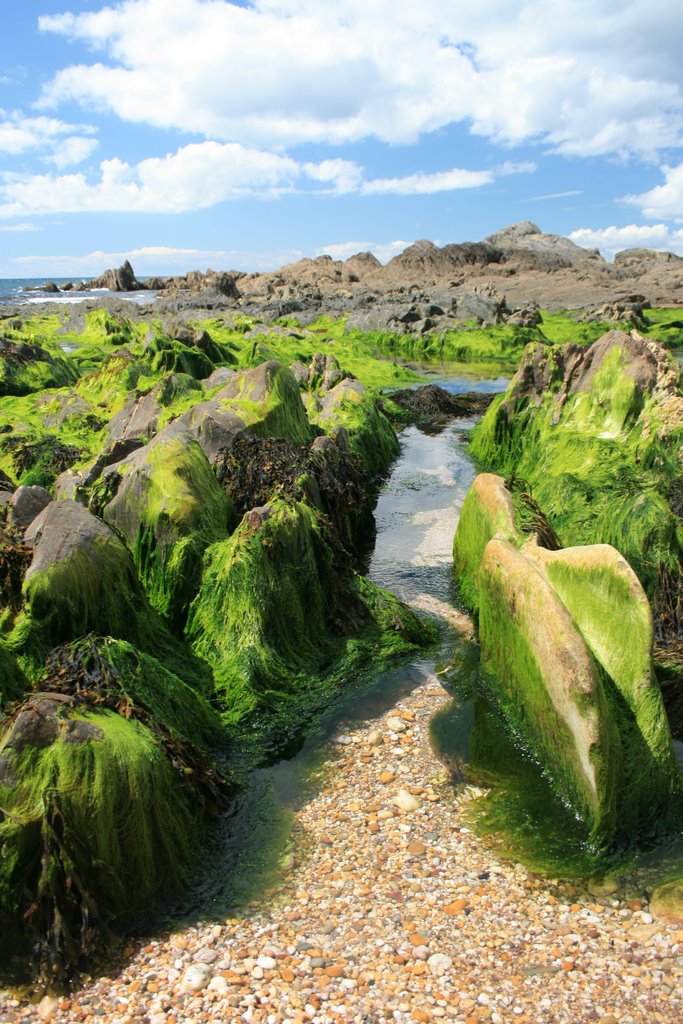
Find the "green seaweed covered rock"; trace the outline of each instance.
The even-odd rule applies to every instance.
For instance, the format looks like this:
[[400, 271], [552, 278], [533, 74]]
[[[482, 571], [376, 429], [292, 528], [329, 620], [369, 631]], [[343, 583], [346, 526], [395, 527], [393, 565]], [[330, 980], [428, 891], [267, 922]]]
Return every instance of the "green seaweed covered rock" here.
[[123, 916], [149, 909], [181, 886], [211, 813], [224, 803], [230, 787], [214, 766], [208, 751], [219, 735], [219, 719], [206, 700], [153, 658], [122, 641], [92, 635], [53, 650], [38, 691], [16, 709], [0, 736], [0, 953], [16, 952], [29, 940], [47, 981], [53, 983], [103, 941], [107, 926]]
[[10, 395], [19, 396], [53, 387], [60, 387], [75, 383], [78, 375], [75, 367], [61, 355], [54, 354], [39, 345], [9, 339], [5, 337], [0, 337], [0, 396]]
[[399, 451], [399, 444], [394, 430], [381, 409], [377, 400], [360, 381], [346, 377], [309, 406], [312, 421], [334, 439], [341, 441], [340, 432], [347, 438], [350, 449], [359, 456], [371, 476], [384, 475]]
[[145, 618], [145, 604], [130, 554], [123, 543], [110, 528], [75, 501], [53, 501], [33, 521], [24, 535], [25, 544], [32, 552], [32, 561], [25, 574], [22, 591], [24, 604], [16, 616], [7, 641], [14, 650], [23, 650], [28, 658], [41, 658], [52, 646], [93, 631], [138, 641], [148, 628]]
[[565, 544], [607, 543], [617, 548], [634, 568], [651, 601], [655, 617], [655, 640], [658, 662], [682, 662], [683, 638], [679, 610], [683, 601], [683, 521], [681, 517], [681, 455], [683, 440], [683, 400], [679, 365], [659, 343], [642, 338], [635, 332], [610, 331], [588, 348], [570, 344], [556, 349], [540, 345], [530, 346], [506, 393], [495, 401], [473, 433], [472, 452], [485, 467], [523, 482]]
[[201, 587], [190, 611], [186, 632], [196, 652], [213, 666], [217, 701], [228, 724], [249, 718], [270, 722], [295, 723], [297, 727], [354, 675], [399, 653], [404, 654], [433, 639], [433, 633], [397, 600], [365, 579], [340, 572], [320, 513], [304, 502], [291, 502], [276, 499], [247, 513], [232, 537], [207, 549]]
[[48, 693], [31, 696], [7, 725], [0, 739], [0, 928], [5, 953], [19, 949], [27, 935], [38, 943], [38, 953], [51, 981], [58, 980], [66, 964], [73, 964], [97, 946], [99, 928], [120, 914], [147, 907], [179, 885], [197, 835], [190, 795], [185, 793], [168, 758], [148, 727], [108, 710], [83, 712], [71, 698]]
[[540, 763], [563, 800], [585, 821], [592, 842], [602, 847], [643, 832], [654, 832], [669, 827], [678, 809], [682, 781], [673, 753], [667, 718], [652, 664], [653, 628], [649, 602], [633, 570], [615, 548], [604, 544], [553, 550], [539, 546], [536, 534], [526, 539], [517, 526], [514, 502], [502, 479], [486, 473], [477, 479], [466, 501], [454, 545], [454, 558], [462, 580], [477, 599], [471, 602], [478, 610], [482, 669], [485, 686], [516, 737]]
[[295, 378], [289, 368], [273, 360], [269, 360], [251, 369], [243, 371], [231, 378], [214, 397], [226, 411], [231, 412], [243, 420], [249, 431], [263, 437], [285, 438], [299, 444], [310, 442], [314, 435], [308, 420]]
[[188, 605], [199, 582], [202, 554], [208, 545], [225, 537], [235, 520], [231, 501], [221, 488], [202, 450], [186, 425], [176, 421], [162, 431], [147, 445], [133, 452], [123, 460], [106, 468], [94, 488], [91, 504], [126, 540], [133, 554], [135, 564], [151, 604], [175, 624], [181, 623]]

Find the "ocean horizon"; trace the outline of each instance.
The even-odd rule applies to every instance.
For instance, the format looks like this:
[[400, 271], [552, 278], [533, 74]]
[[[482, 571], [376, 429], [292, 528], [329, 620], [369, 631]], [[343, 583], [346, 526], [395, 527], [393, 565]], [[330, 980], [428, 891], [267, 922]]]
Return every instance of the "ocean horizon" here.
[[[0, 306], [25, 303], [34, 304], [49, 302], [64, 304], [74, 304], [105, 295], [122, 293], [112, 293], [105, 288], [81, 291], [61, 291], [57, 293], [45, 290], [48, 279], [42, 278], [0, 278]], [[151, 301], [157, 292], [131, 292], [124, 295], [127, 300], [140, 302]], [[48, 280], [60, 289], [70, 283], [74, 284], [83, 281], [87, 281], [87, 278], [73, 277], [55, 277]], [[144, 276], [141, 281], [145, 282]]]

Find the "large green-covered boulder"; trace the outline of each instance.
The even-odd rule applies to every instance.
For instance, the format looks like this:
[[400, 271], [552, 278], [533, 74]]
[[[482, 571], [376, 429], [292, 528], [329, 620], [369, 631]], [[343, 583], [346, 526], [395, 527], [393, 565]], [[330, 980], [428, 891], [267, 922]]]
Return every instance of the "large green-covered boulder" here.
[[490, 696], [499, 707], [515, 737], [536, 757], [561, 797], [585, 822], [592, 841], [603, 847], [643, 832], [655, 832], [670, 825], [678, 809], [682, 786], [661, 693], [652, 669], [653, 625], [648, 599], [635, 573], [618, 551], [607, 544], [552, 550], [541, 547], [535, 534], [527, 539], [518, 528], [514, 502], [502, 479], [485, 473], [478, 477], [465, 503], [454, 543], [454, 559], [472, 606], [478, 610], [483, 681]]
[[94, 490], [90, 504], [126, 539], [151, 604], [176, 625], [181, 622], [199, 581], [202, 554], [208, 545], [225, 537], [235, 520], [230, 499], [221, 488], [200, 446], [186, 425], [176, 421], [162, 431], [147, 445], [133, 452], [122, 461], [105, 468]]
[[146, 628], [144, 600], [130, 554], [124, 544], [109, 527], [75, 501], [53, 501], [33, 521], [23, 536], [25, 543], [32, 552], [32, 560], [24, 576], [23, 591], [24, 606], [16, 617], [8, 642], [15, 650], [23, 649], [28, 657], [42, 657], [45, 651], [59, 643], [93, 631], [137, 641]]
[[315, 432], [311, 429], [296, 381], [290, 369], [276, 361], [269, 360], [251, 369], [243, 371], [231, 378], [214, 397], [226, 411], [231, 412], [244, 421], [249, 431], [263, 437], [285, 438], [300, 445], [312, 441]]
[[619, 550], [633, 567], [646, 590], [654, 611], [656, 656], [660, 664], [681, 664], [680, 606], [683, 601], [683, 520], [681, 516], [681, 453], [683, 442], [683, 397], [679, 364], [662, 345], [631, 332], [610, 331], [590, 346], [528, 346], [520, 368], [503, 396], [496, 399], [473, 433], [472, 452], [483, 466], [524, 483], [564, 543], [578, 545], [607, 543]]
[[341, 444], [347, 438], [350, 449], [359, 456], [369, 473], [374, 476], [384, 474], [399, 452], [399, 444], [395, 431], [382, 411], [377, 400], [359, 380], [352, 378], [345, 378], [321, 396], [319, 400], [310, 395], [309, 414], [313, 422]]
[[0, 743], [0, 933], [4, 953], [20, 950], [27, 937], [38, 943], [38, 953], [48, 971], [61, 975], [66, 967], [97, 947], [99, 928], [123, 913], [150, 907], [164, 892], [169, 893], [179, 885], [198, 834], [190, 794], [184, 792], [173, 766], [153, 733], [139, 721], [127, 719], [111, 710], [83, 711], [68, 696], [49, 694], [31, 696], [5, 728]]
[[207, 549], [201, 587], [191, 607], [186, 632], [196, 652], [213, 666], [217, 701], [228, 724], [251, 717], [268, 723], [279, 722], [283, 736], [290, 722], [299, 730], [306, 718], [360, 672], [435, 639], [432, 631], [394, 597], [363, 578], [339, 569], [325, 524], [317, 510], [303, 501], [287, 502], [279, 498], [247, 513], [232, 537]]

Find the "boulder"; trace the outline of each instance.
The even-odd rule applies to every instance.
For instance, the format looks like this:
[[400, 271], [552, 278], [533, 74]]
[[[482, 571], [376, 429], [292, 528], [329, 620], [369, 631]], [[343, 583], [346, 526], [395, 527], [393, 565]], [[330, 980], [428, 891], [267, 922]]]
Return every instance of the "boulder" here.
[[91, 631], [103, 632], [113, 636], [135, 638], [138, 633], [141, 594], [130, 554], [122, 542], [109, 527], [75, 501], [59, 500], [50, 503], [32, 522], [24, 534], [24, 541], [34, 554], [25, 576], [23, 590], [27, 608], [19, 617], [27, 617], [36, 634], [48, 647]]
[[45, 488], [36, 485], [19, 487], [12, 496], [11, 502], [13, 506], [10, 519], [20, 530], [25, 530], [36, 517], [53, 500], [51, 495]]
[[104, 289], [114, 292], [126, 292], [144, 290], [145, 285], [137, 280], [131, 265], [127, 259], [122, 266], [116, 269], [109, 269], [99, 276], [90, 281], [88, 286], [89, 290]]
[[681, 786], [667, 719], [652, 663], [653, 624], [648, 600], [633, 570], [615, 548], [604, 544], [550, 551], [540, 546], [534, 533], [526, 542], [518, 527], [514, 502], [502, 479], [490, 473], [478, 477], [464, 504], [454, 544], [454, 566], [464, 584], [463, 597], [478, 608], [482, 671], [485, 685], [513, 733], [541, 764], [560, 796], [585, 823], [591, 841], [602, 848], [642, 830], [666, 829], [675, 817]]
[[261, 436], [280, 437], [302, 444], [312, 441], [314, 434], [308, 421], [297, 383], [289, 368], [273, 360], [269, 360], [251, 369], [243, 371], [228, 381], [215, 398], [225, 410], [242, 419], [248, 430]]
[[394, 430], [374, 397], [361, 382], [354, 378], [345, 378], [321, 396], [319, 411], [311, 410], [311, 416], [314, 422], [335, 440], [343, 430], [351, 450], [360, 458], [369, 474], [373, 476], [384, 474], [399, 451], [399, 444]]
[[162, 408], [155, 394], [151, 392], [144, 394], [136, 392], [125, 402], [123, 408], [108, 423], [105, 445], [109, 445], [132, 440], [145, 440], [153, 437], [156, 432], [159, 418]]
[[180, 625], [199, 579], [202, 555], [207, 545], [225, 537], [234, 518], [230, 501], [221, 488], [200, 445], [187, 425], [177, 420], [162, 431], [146, 446], [133, 452], [120, 462], [105, 467], [89, 501], [128, 544], [151, 604], [176, 626]]

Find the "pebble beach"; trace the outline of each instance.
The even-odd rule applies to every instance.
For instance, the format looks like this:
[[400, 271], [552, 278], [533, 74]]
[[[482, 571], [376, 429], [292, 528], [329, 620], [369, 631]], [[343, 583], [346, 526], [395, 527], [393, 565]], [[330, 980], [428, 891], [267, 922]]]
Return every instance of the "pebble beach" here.
[[0, 992], [0, 1021], [107, 1022], [111, 1024], [190, 1024], [219, 1021], [265, 1024], [356, 1022], [364, 1024], [452, 1021], [467, 1024], [577, 1024], [596, 1020], [602, 1024], [679, 1023], [683, 1018], [683, 928], [653, 920], [646, 902], [612, 883], [582, 887], [538, 877], [519, 864], [501, 861], [467, 825], [466, 807], [474, 795], [467, 787], [455, 791], [447, 771], [429, 747], [429, 718], [450, 698], [439, 682], [430, 676], [380, 717], [342, 729], [328, 746], [326, 764], [319, 788], [296, 809], [291, 839], [293, 852], [276, 887], [232, 917], [149, 937], [123, 949], [116, 962], [63, 999], [48, 996], [34, 1006]]

